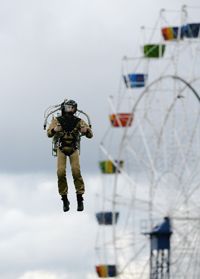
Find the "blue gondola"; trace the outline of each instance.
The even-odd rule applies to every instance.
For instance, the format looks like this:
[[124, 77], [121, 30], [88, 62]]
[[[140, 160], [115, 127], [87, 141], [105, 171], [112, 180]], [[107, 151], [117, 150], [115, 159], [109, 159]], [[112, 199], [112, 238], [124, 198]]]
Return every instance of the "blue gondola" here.
[[181, 34], [182, 33], [184, 37], [189, 38], [196, 38], [200, 37], [200, 23], [191, 23], [187, 24], [183, 26], [182, 25], [182, 30]]
[[96, 217], [99, 224], [100, 225], [109, 225], [116, 224], [118, 220], [119, 216], [119, 212], [113, 212], [115, 213], [108, 211], [106, 212], [100, 212], [96, 213]]
[[135, 74], [137, 73], [131, 73], [133, 74], [128, 74], [123, 76], [124, 81], [127, 88], [137, 88], [144, 87], [146, 83], [147, 76], [148, 75], [139, 73]]

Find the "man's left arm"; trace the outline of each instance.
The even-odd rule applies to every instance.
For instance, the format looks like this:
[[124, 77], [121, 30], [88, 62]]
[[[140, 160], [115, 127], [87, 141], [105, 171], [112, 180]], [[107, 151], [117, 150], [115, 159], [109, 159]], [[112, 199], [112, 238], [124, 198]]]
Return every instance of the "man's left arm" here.
[[93, 133], [91, 128], [89, 126], [85, 121], [81, 119], [80, 124], [80, 132], [88, 138], [92, 138], [93, 137]]

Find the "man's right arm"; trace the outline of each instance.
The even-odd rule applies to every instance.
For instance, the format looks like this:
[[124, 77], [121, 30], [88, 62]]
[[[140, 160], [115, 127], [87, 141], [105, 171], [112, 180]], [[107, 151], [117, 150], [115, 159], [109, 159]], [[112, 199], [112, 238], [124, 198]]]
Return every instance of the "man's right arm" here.
[[57, 127], [58, 123], [57, 119], [55, 118], [53, 118], [47, 130], [47, 136], [49, 137], [53, 137], [55, 135], [56, 131], [54, 129]]

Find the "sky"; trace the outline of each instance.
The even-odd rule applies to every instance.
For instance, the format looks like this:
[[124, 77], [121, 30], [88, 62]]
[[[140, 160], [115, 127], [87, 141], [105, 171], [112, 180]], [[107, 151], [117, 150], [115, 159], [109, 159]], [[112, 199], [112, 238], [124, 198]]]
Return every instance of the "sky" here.
[[[108, 97], [116, 94], [119, 84], [121, 69], [121, 60], [124, 55], [132, 55], [137, 52], [140, 34], [140, 26], [145, 25], [153, 26], [161, 8], [172, 9], [178, 9], [184, 4], [192, 6], [198, 6], [198, 0], [168, 0], [154, 0], [150, 1], [142, 0], [61, 0], [57, 1], [49, 0], [0, 0], [0, 83], [1, 105], [0, 116], [1, 120], [0, 169], [0, 215], [1, 219], [0, 230], [0, 278], [7, 279], [69, 279], [87, 279], [96, 278], [94, 270], [95, 263], [94, 246], [96, 228], [95, 215], [95, 196], [100, 183], [99, 179], [98, 160], [99, 152], [98, 147], [103, 132], [108, 125], [108, 116], [109, 112]], [[94, 133], [94, 138], [90, 140], [82, 139], [81, 158], [82, 172], [87, 185], [86, 202], [86, 209], [84, 213], [77, 213], [75, 206], [75, 192], [69, 172], [70, 190], [70, 197], [72, 201], [72, 210], [66, 214], [62, 213], [61, 202], [57, 192], [55, 164], [57, 160], [51, 156], [51, 142], [43, 131], [44, 111], [48, 106], [61, 103], [65, 98], [77, 100], [79, 109], [88, 113], [91, 119]]]

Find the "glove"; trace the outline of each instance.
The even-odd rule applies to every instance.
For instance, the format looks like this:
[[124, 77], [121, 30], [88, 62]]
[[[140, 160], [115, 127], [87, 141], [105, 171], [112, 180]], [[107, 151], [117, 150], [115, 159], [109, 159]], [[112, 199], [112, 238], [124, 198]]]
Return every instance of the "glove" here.
[[86, 134], [88, 129], [86, 128], [88, 127], [82, 126], [80, 130], [80, 131], [82, 134]]
[[53, 129], [55, 133], [63, 131], [62, 130], [62, 129], [61, 125], [58, 124], [54, 129]]

